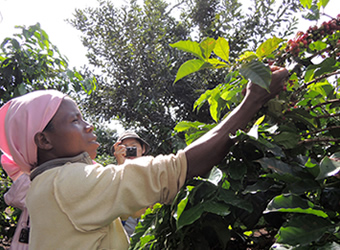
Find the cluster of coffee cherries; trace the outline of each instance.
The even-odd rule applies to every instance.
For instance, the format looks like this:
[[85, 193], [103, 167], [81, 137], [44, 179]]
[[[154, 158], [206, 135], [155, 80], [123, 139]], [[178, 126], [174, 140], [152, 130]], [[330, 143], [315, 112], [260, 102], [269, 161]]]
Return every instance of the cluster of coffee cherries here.
[[306, 33], [300, 32], [298, 32], [295, 38], [288, 41], [287, 46], [285, 49], [286, 52], [291, 54], [294, 56], [298, 56], [300, 51], [308, 48], [310, 43], [315, 42], [315, 41], [324, 39], [327, 35], [331, 35], [336, 32], [340, 30], [340, 14], [338, 14], [336, 19], [333, 19], [327, 22], [323, 22], [321, 26], [320, 27], [314, 26], [309, 28]]

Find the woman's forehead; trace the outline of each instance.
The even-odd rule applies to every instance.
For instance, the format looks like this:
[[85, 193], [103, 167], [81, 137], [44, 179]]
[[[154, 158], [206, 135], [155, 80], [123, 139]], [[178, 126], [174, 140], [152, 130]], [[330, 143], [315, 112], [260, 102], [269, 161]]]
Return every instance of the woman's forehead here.
[[71, 108], [71, 110], [78, 110], [79, 112], [79, 109], [75, 101], [69, 97], [65, 97], [61, 103], [60, 107], [58, 108], [61, 109], [66, 109], [66, 111]]
[[76, 103], [71, 98], [67, 97], [68, 98], [64, 98], [59, 107], [58, 110], [55, 115], [55, 118], [65, 118], [69, 116], [80, 115], [81, 115], [80, 111]]
[[127, 138], [123, 140], [122, 143], [123, 144], [140, 144], [139, 140], [132, 138]]

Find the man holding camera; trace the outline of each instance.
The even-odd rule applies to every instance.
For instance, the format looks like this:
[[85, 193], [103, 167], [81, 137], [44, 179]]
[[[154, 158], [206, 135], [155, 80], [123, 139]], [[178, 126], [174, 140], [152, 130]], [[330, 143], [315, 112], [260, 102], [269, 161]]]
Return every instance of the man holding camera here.
[[[116, 143], [112, 146], [111, 151], [115, 157], [118, 165], [123, 164], [126, 159], [134, 159], [147, 154], [150, 150], [150, 146], [145, 140], [138, 136], [135, 132], [131, 131], [124, 131], [119, 137]], [[145, 209], [141, 209], [136, 213], [132, 216], [127, 218], [122, 218], [122, 223], [130, 238], [135, 228], [138, 223], [139, 218], [145, 211]]]

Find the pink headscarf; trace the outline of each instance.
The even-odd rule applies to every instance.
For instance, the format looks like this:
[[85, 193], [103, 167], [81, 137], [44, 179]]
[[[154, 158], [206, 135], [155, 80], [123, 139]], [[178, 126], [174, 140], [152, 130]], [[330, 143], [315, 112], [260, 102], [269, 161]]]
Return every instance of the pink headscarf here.
[[37, 132], [42, 132], [57, 111], [61, 102], [66, 95], [56, 90], [38, 90], [13, 99], [2, 106], [0, 110], [0, 150], [4, 153], [1, 158], [1, 162], [8, 175], [14, 180], [18, 178], [23, 172], [29, 173], [32, 167], [37, 164], [37, 147], [34, 141], [34, 137]]

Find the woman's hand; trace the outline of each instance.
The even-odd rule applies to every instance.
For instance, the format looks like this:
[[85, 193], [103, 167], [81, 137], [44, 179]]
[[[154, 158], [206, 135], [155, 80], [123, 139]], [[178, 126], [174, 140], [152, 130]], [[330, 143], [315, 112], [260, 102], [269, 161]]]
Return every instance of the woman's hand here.
[[115, 152], [114, 150], [114, 155], [117, 161], [118, 165], [120, 165], [124, 163], [125, 161], [126, 152], [126, 148], [125, 145], [120, 144], [123, 142], [119, 141], [115, 143], [114, 146]]
[[288, 79], [289, 74], [287, 70], [284, 68], [279, 67], [275, 66], [270, 67], [270, 68], [272, 72], [272, 79], [271, 83], [269, 87], [269, 92], [265, 89], [258, 85], [251, 82], [248, 83], [246, 91], [246, 97], [254, 98], [262, 105], [269, 101], [269, 100], [273, 98], [282, 91], [285, 83]]

